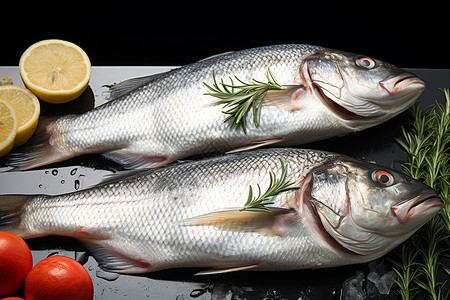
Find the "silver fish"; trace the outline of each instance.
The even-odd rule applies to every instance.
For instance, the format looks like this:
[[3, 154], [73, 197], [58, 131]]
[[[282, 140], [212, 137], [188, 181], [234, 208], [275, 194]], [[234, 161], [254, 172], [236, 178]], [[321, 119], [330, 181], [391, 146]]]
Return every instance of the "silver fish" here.
[[[48, 235], [61, 235], [80, 239], [96, 258], [102, 268], [112, 272], [135, 273], [182, 267], [204, 267], [209, 269], [200, 273], [207, 274], [249, 269], [262, 270], [285, 270], [329, 267], [366, 262], [380, 257], [407, 239], [442, 208], [443, 204], [434, 190], [419, 182], [386, 168], [332, 153], [300, 149], [265, 149], [232, 154], [136, 172], [125, 179], [112, 178], [102, 186], [75, 193], [57, 196], [37, 196], [30, 198], [19, 196], [0, 196], [0, 229], [12, 231], [25, 238], [30, 238]], [[281, 158], [286, 167], [286, 179], [300, 188], [279, 193], [271, 198], [274, 203], [270, 208], [272, 212], [240, 210], [248, 198], [250, 185], [256, 193], [258, 184], [263, 193], [270, 185], [270, 171], [278, 178], [282, 172]]]
[[[424, 82], [412, 74], [382, 61], [359, 55], [308, 45], [276, 45], [222, 54], [160, 74], [127, 80], [111, 87], [111, 101], [81, 115], [69, 115], [50, 121], [41, 122], [29, 147], [9, 156], [9, 164], [19, 169], [28, 169], [90, 153], [101, 153], [106, 157], [121, 164], [126, 168], [138, 168], [159, 167], [179, 159], [202, 153], [240, 151], [274, 144], [286, 146], [292, 146], [362, 130], [386, 121], [409, 108], [424, 90]], [[270, 91], [264, 100], [258, 128], [252, 121], [252, 111], [247, 116], [247, 134], [240, 128], [230, 128], [230, 124], [224, 122], [223, 105], [217, 105], [218, 99], [210, 95], [205, 83], [212, 85], [215, 77], [229, 84], [235, 76], [244, 82], [265, 81], [269, 69], [278, 83], [288, 89], [284, 91]]]

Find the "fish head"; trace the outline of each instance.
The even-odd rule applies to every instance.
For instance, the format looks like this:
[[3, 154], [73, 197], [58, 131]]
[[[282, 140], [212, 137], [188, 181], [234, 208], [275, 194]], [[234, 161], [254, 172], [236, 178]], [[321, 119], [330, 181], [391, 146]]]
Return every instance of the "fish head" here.
[[313, 170], [310, 174], [310, 203], [318, 217], [321, 225], [331, 239], [335, 241], [348, 252], [373, 259], [381, 256], [408, 238], [439, 211], [444, 206], [436, 192], [425, 184], [387, 168], [368, 163], [353, 160], [349, 158], [343, 158]]
[[425, 83], [415, 75], [391, 64], [366, 56], [333, 50], [321, 49], [308, 57], [302, 64], [301, 71], [303, 79], [312, 89], [320, 100], [328, 107], [330, 111], [343, 121], [346, 125], [357, 130], [381, 123], [395, 116], [409, 108], [422, 93], [425, 87]]

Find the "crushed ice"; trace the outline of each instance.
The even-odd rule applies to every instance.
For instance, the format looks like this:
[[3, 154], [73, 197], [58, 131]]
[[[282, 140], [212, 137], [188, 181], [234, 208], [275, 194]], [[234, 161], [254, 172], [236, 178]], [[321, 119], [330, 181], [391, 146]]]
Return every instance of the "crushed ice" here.
[[349, 278], [343, 283], [341, 293], [341, 299], [363, 300], [370, 299], [388, 299], [392, 288], [397, 278], [396, 273], [386, 267], [383, 260], [378, 261], [380, 262], [375, 261], [368, 264], [369, 271], [367, 275], [360, 271], [357, 271], [355, 276]]

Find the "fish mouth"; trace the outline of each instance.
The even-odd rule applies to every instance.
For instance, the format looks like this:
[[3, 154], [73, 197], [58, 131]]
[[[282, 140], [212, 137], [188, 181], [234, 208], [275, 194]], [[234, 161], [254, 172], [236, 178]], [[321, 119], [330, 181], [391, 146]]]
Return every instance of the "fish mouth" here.
[[[397, 75], [391, 75], [379, 82], [379, 86], [389, 94], [391, 99], [397, 101], [403, 99], [404, 104], [398, 104], [401, 106], [407, 107], [422, 93], [425, 88], [425, 82], [412, 73], [406, 72]], [[306, 59], [302, 64], [301, 69], [301, 76], [306, 86], [310, 87], [311, 89], [328, 109], [340, 118], [347, 121], [362, 121], [369, 122], [377, 118], [378, 115], [369, 116], [366, 114], [359, 114], [354, 112], [339, 104], [333, 97], [339, 98], [336, 96], [331, 97], [326, 94], [334, 94], [327, 90], [327, 87], [322, 86], [319, 81], [317, 84], [311, 77], [307, 61]], [[343, 86], [338, 88], [340, 90], [346, 87], [347, 83], [341, 69], [337, 67], [343, 82]], [[369, 101], [371, 99], [365, 99]]]
[[399, 91], [410, 90], [420, 90], [425, 88], [425, 83], [419, 78], [415, 75], [411, 73], [405, 73], [395, 76], [391, 76], [383, 80], [379, 83], [382, 88], [387, 91], [389, 95], [396, 95]]
[[410, 200], [404, 201], [391, 207], [392, 214], [398, 219], [400, 223], [405, 223], [413, 218], [425, 215], [428, 215], [428, 211], [434, 213], [438, 211], [442, 208], [444, 204], [442, 200], [438, 196], [436, 193], [426, 193], [418, 196]]

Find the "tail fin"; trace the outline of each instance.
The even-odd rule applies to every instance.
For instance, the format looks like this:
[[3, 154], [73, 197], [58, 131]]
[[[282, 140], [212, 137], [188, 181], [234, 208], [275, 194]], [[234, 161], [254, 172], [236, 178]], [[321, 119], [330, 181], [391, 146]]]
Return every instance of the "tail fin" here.
[[24, 145], [10, 152], [5, 158], [5, 165], [13, 167], [16, 170], [26, 170], [53, 163], [65, 160], [74, 156], [73, 154], [60, 151], [57, 147], [50, 142], [50, 139], [52, 135], [51, 124], [58, 118], [50, 117], [46, 117], [40, 119], [37, 129], [31, 139]]
[[24, 205], [31, 197], [24, 195], [0, 195], [0, 230], [12, 232], [22, 236], [22, 235], [19, 231], [19, 226]]

